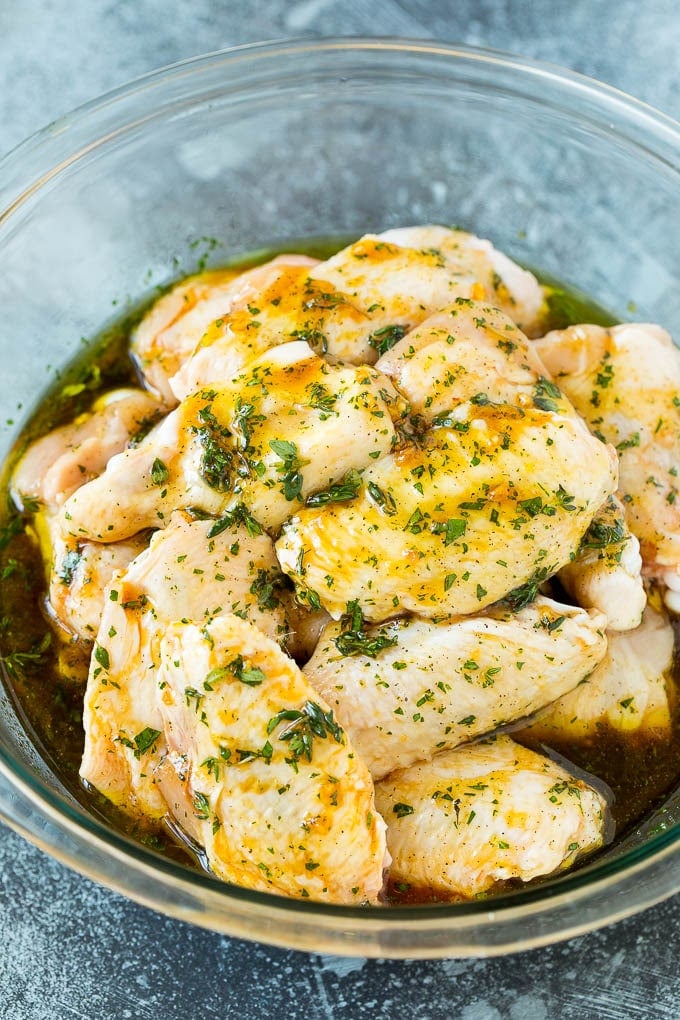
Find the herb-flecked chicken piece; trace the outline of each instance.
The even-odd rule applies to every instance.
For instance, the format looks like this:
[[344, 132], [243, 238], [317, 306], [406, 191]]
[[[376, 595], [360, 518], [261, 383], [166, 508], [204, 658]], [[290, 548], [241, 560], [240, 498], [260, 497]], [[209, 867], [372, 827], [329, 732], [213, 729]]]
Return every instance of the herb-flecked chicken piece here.
[[110, 458], [130, 445], [135, 445], [152, 425], [160, 419], [163, 411], [159, 402], [149, 394], [141, 390], [125, 388], [108, 392], [96, 400], [90, 410], [66, 425], [53, 430], [31, 444], [14, 469], [10, 485], [12, 496], [18, 505], [27, 509], [36, 504], [48, 512], [56, 512], [74, 491], [104, 471]]
[[174, 514], [167, 528], [155, 533], [148, 548], [111, 582], [93, 652], [84, 705], [85, 747], [80, 776], [129, 814], [161, 819], [168, 811], [154, 774], [165, 746], [158, 703], [159, 687], [159, 643], [168, 625], [177, 620], [193, 620], [201, 627], [215, 616], [231, 612], [254, 620], [261, 630], [273, 638], [285, 642], [288, 630], [283, 606], [277, 595], [281, 577], [269, 537], [250, 534], [244, 524], [218, 530], [213, 520], [193, 520], [182, 512]]
[[543, 290], [533, 276], [493, 249], [490, 243], [463, 232], [433, 226], [392, 231], [382, 235], [367, 235], [310, 270], [301, 265], [286, 269], [233, 308], [230, 314], [221, 315], [206, 331], [192, 356], [186, 360], [169, 383], [178, 400], [197, 389], [227, 380], [271, 346], [303, 338], [327, 361], [369, 365], [406, 333], [439, 308], [458, 297], [487, 299], [496, 303], [529, 329], [539, 323], [544, 303]]
[[[569, 415], [575, 412], [549, 376], [538, 355], [536, 348], [502, 311], [478, 302], [459, 299], [452, 305], [438, 312], [408, 334], [379, 359], [376, 368], [391, 378], [401, 393], [408, 398], [413, 412], [429, 424], [460, 402], [467, 400], [477, 404], [502, 401], [522, 407], [535, 405]], [[581, 606], [598, 608], [608, 615], [608, 628], [628, 629], [639, 624], [646, 598], [642, 581], [638, 541], [628, 530], [622, 505], [611, 496], [596, 515], [573, 562], [565, 565], [559, 577]]]
[[647, 599], [642, 577], [642, 562], [638, 540], [629, 530], [623, 506], [618, 498], [612, 494], [597, 512], [584, 536], [575, 558], [560, 570], [558, 577], [565, 588], [578, 604], [586, 608], [594, 608], [604, 612], [607, 618], [607, 629], [613, 631], [627, 631], [639, 626]]
[[[220, 316], [205, 332], [194, 352], [171, 379], [169, 384], [178, 400], [204, 387], [220, 385], [244, 370], [252, 362], [274, 346], [303, 340], [328, 361], [359, 364], [376, 361], [376, 350], [367, 340], [381, 324], [381, 320], [375, 322], [346, 296], [326, 284], [311, 280], [308, 266], [303, 264], [283, 267], [275, 279], [228, 315]], [[391, 334], [391, 327], [388, 323], [387, 332]]]
[[409, 402], [413, 412], [429, 423], [458, 404], [469, 400], [481, 404], [490, 402], [515, 404], [519, 406], [542, 406], [568, 414], [573, 411], [558, 389], [550, 380], [531, 342], [504, 312], [486, 303], [459, 298], [430, 316], [418, 327], [410, 331], [379, 359], [376, 368], [390, 378]]
[[595, 435], [616, 446], [619, 457], [619, 494], [623, 502], [630, 531], [639, 539], [644, 573], [668, 586], [667, 600], [670, 608], [680, 608], [680, 487], [678, 480], [680, 469], [680, 355], [668, 333], [658, 326], [643, 324], [622, 324], [609, 329], [591, 325], [580, 325], [549, 333], [536, 342], [538, 353], [555, 379], [568, 395]]
[[329, 366], [303, 340], [272, 349], [219, 389], [203, 389], [186, 398], [138, 447], [111, 459], [104, 474], [76, 492], [63, 508], [63, 529], [67, 534], [104, 541], [117, 541], [147, 527], [162, 527], [172, 509], [192, 507], [209, 514], [231, 513], [251, 521], [251, 527], [277, 532], [284, 519], [311, 498], [319, 506], [329, 499], [352, 497], [359, 488], [358, 470], [391, 450], [395, 441], [394, 417], [400, 417], [403, 407], [389, 380], [369, 367]]
[[607, 653], [602, 661], [587, 679], [542, 711], [529, 726], [532, 735], [548, 743], [556, 736], [573, 740], [593, 740], [607, 728], [624, 733], [636, 733], [663, 739], [670, 735], [672, 724], [669, 688], [674, 642], [673, 629], [664, 613], [653, 608], [650, 603], [645, 610], [641, 626], [626, 633], [610, 633]]
[[138, 445], [126, 449], [110, 458], [103, 473], [74, 492], [60, 509], [60, 526], [65, 537], [81, 541], [116, 542], [126, 539], [147, 528], [158, 528], [166, 525], [173, 510], [193, 506], [207, 513], [217, 514], [228, 504], [223, 493], [207, 484], [201, 473], [201, 445], [184, 432], [183, 408], [177, 408], [160, 421]]
[[62, 505], [77, 489], [102, 473], [111, 457], [138, 443], [163, 413], [158, 400], [141, 390], [125, 388], [109, 392], [95, 400], [90, 410], [32, 443], [17, 464], [11, 479], [11, 491], [18, 506], [35, 510], [32, 528], [38, 540], [46, 571], [49, 590], [48, 608], [65, 632], [91, 641], [96, 633], [104, 602], [104, 591], [114, 571], [122, 569], [147, 545], [147, 536], [136, 536], [128, 542], [103, 544], [78, 539], [63, 532], [60, 515]]
[[571, 690], [594, 669], [606, 653], [605, 616], [563, 605], [541, 596], [518, 612], [497, 606], [485, 613], [437, 622], [408, 616], [380, 626], [365, 626], [359, 612], [324, 628], [314, 654], [303, 670], [310, 681], [330, 705], [375, 779], [420, 760], [432, 758], [437, 751], [452, 748], [532, 713]]
[[179, 401], [168, 382], [190, 357], [208, 329], [215, 321], [246, 307], [253, 297], [287, 274], [290, 268], [299, 267], [311, 268], [317, 261], [304, 255], [283, 254], [266, 263], [244, 271], [231, 269], [207, 271], [190, 277], [180, 282], [154, 304], [138, 325], [131, 338], [131, 351], [140, 373], [149, 387], [163, 402], [167, 408], [172, 408]]
[[311, 270], [310, 278], [328, 283], [347, 296], [366, 313], [384, 322], [413, 328], [436, 311], [460, 297], [484, 300], [502, 309], [527, 333], [538, 331], [545, 306], [543, 290], [534, 276], [494, 249], [490, 242], [466, 232], [433, 225], [390, 230], [378, 235], [368, 234]]
[[41, 539], [42, 552], [49, 569], [48, 610], [67, 634], [75, 635], [85, 641], [94, 641], [108, 596], [107, 589], [115, 573], [122, 571], [148, 546], [149, 533], [141, 533], [121, 542], [103, 543], [88, 541], [80, 542], [72, 537], [64, 537], [61, 530], [59, 518], [51, 515], [37, 515], [35, 525]]
[[192, 808], [191, 830], [205, 850], [210, 867], [220, 878], [250, 888], [336, 903], [355, 904], [375, 902], [381, 890], [386, 862], [385, 826], [375, 808], [373, 784], [369, 772], [327, 705], [291, 660], [256, 627], [234, 616], [223, 616], [204, 626], [178, 623], [169, 628], [161, 644], [160, 703], [172, 763], [186, 794], [177, 803], [179, 821], [188, 801]]
[[302, 509], [286, 522], [276, 551], [283, 570], [294, 579], [300, 597], [318, 602], [337, 620], [355, 600], [365, 618], [377, 622], [406, 611], [429, 617], [475, 612], [508, 595], [513, 589], [545, 580], [571, 559], [598, 508], [616, 487], [616, 459], [612, 450], [591, 436], [580, 418], [535, 406], [524, 408], [503, 404], [467, 402], [438, 417], [419, 443], [407, 443], [363, 471], [359, 491], [353, 502]]
[[598, 791], [551, 760], [525, 748], [503, 735], [437, 755], [432, 761], [398, 771], [376, 784], [376, 803], [387, 824], [387, 841], [392, 860], [390, 880], [397, 890], [428, 890], [450, 899], [471, 899], [512, 878], [527, 881], [570, 867], [579, 857], [600, 847], [608, 835], [608, 814], [606, 801]]

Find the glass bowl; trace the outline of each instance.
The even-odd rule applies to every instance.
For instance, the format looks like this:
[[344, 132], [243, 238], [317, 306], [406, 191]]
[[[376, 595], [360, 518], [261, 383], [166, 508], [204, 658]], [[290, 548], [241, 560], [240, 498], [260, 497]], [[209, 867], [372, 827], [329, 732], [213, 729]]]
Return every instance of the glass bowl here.
[[[201, 57], [145, 77], [61, 119], [21, 145], [0, 164], [1, 457], [55, 371], [127, 301], [196, 268], [299, 236], [344, 236], [420, 222], [456, 223], [490, 239], [509, 255], [591, 295], [616, 314], [659, 322], [680, 337], [680, 248], [680, 129], [677, 124], [615, 91], [568, 72], [488, 51], [423, 42], [343, 39], [257, 45]], [[462, 905], [354, 909], [294, 901], [219, 884], [115, 833], [73, 797], [38, 753], [10, 695], [0, 692], [0, 814], [7, 823], [51, 854], [81, 872], [159, 911], [232, 935], [315, 952], [401, 957], [490, 955], [548, 943], [623, 917], [671, 894], [680, 886], [680, 805], [677, 795], [619, 843], [574, 873], [506, 895]]]

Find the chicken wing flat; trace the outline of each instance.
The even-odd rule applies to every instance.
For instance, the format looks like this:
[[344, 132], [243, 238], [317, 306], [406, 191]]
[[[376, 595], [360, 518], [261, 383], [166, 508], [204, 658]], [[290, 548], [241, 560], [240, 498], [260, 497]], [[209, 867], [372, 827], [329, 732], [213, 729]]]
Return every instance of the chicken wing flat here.
[[594, 433], [615, 446], [620, 459], [619, 488], [630, 530], [639, 540], [645, 573], [668, 586], [673, 608], [680, 605], [680, 524], [680, 488], [677, 481], [680, 468], [680, 355], [669, 334], [658, 326], [645, 324], [621, 324], [610, 329], [589, 325], [579, 325], [549, 334], [535, 342], [539, 355]]
[[526, 881], [567, 868], [579, 857], [600, 847], [606, 837], [607, 805], [601, 793], [554, 762], [523, 747], [506, 736], [499, 736], [435, 756], [432, 761], [397, 771], [376, 785], [376, 802], [387, 823], [387, 841], [392, 860], [390, 875], [392, 883], [411, 885], [450, 897], [469, 899], [488, 891], [496, 884], [513, 878]]
[[193, 823], [212, 869], [222, 879], [250, 888], [339, 903], [375, 902], [382, 888], [386, 859], [384, 823], [376, 810], [371, 776], [327, 704], [314, 690], [290, 658], [254, 626], [234, 616], [223, 616], [204, 626], [178, 623], [169, 628], [161, 644], [160, 700], [165, 732], [180, 781], [186, 785], [195, 818]]
[[605, 616], [562, 605], [541, 596], [517, 613], [497, 607], [485, 613], [438, 622], [406, 617], [381, 626], [363, 627], [360, 620], [329, 624], [322, 633], [317, 648], [304, 670], [311, 683], [330, 704], [375, 778], [460, 744], [531, 713], [557, 699], [587, 677], [606, 654]]
[[218, 614], [238, 613], [256, 620], [265, 634], [284, 642], [288, 631], [283, 606], [275, 596], [278, 569], [270, 539], [264, 535], [250, 535], [243, 524], [211, 534], [215, 522], [194, 519], [177, 512], [166, 529], [155, 533], [147, 550], [137, 557], [122, 573], [115, 575], [106, 593], [103, 612], [91, 660], [84, 706], [85, 746], [80, 776], [131, 815], [161, 819], [167, 812], [167, 804], [160, 793], [154, 772], [166, 747], [158, 701], [159, 643], [168, 624], [183, 619], [205, 623]]
[[283, 570], [293, 578], [302, 598], [316, 600], [337, 620], [355, 600], [368, 620], [379, 621], [408, 610], [427, 617], [476, 612], [522, 586], [536, 584], [570, 561], [595, 513], [616, 486], [616, 460], [612, 450], [592, 437], [578, 417], [536, 407], [524, 409], [505, 404], [469, 404], [462, 404], [435, 424], [418, 444], [408, 444], [364, 469], [356, 499], [317, 508], [305, 507], [286, 522], [276, 548]]

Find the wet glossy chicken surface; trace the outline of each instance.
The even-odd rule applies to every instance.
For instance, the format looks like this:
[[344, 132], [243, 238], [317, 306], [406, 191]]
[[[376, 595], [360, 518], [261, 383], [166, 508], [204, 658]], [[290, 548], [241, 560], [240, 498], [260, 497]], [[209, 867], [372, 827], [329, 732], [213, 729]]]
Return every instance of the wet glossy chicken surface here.
[[[456, 900], [559, 872], [603, 844], [611, 835], [609, 808], [600, 783], [510, 739], [498, 730], [532, 717], [531, 740], [593, 739], [602, 726], [667, 738], [676, 707], [670, 676], [673, 639], [662, 601], [675, 610], [678, 537], [673, 502], [680, 377], [675, 349], [659, 327], [622, 325], [609, 330], [586, 325], [546, 334], [546, 293], [535, 278], [485, 241], [458, 230], [424, 225], [364, 237], [323, 261], [291, 253], [245, 271], [209, 271], [182, 282], [155, 303], [132, 333], [131, 351], [141, 388], [115, 391], [30, 446], [13, 469], [10, 490], [45, 563], [48, 610], [63, 675], [84, 683], [82, 780], [140, 826], [169, 828], [217, 878], [258, 890], [341, 904], [378, 903], [397, 885]], [[651, 373], [641, 370], [640, 345], [650, 344]], [[665, 476], [650, 488], [648, 471]]]
[[377, 805], [387, 823], [387, 842], [392, 859], [391, 880], [467, 899], [485, 892], [496, 882], [516, 878], [527, 880], [568, 866], [579, 856], [598, 847], [603, 841], [606, 801], [600, 793], [552, 761], [517, 744], [507, 736], [500, 735], [453, 751], [441, 753], [431, 760], [398, 770], [376, 785]]

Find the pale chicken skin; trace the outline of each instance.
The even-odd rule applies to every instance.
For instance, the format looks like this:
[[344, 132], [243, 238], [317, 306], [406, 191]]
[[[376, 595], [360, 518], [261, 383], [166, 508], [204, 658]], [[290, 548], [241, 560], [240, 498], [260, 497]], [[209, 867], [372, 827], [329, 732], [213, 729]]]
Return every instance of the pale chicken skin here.
[[305, 339], [330, 362], [371, 365], [383, 351], [430, 314], [457, 297], [493, 300], [528, 330], [537, 329], [544, 303], [543, 291], [535, 278], [498, 252], [487, 242], [464, 232], [433, 226], [368, 235], [310, 269], [292, 267], [232, 312], [219, 318], [206, 332], [194, 354], [168, 383], [179, 400], [200, 387], [219, 384], [230, 378], [269, 347], [296, 339]]
[[573, 560], [562, 568], [558, 575], [562, 584], [579, 605], [600, 610], [607, 616], [607, 629], [614, 631], [629, 631], [639, 626], [647, 600], [642, 575], [642, 563], [638, 539], [629, 531], [623, 506], [618, 498], [612, 494], [597, 512], [590, 525]]
[[369, 234], [312, 269], [311, 278], [324, 281], [350, 297], [354, 303], [368, 314], [381, 316], [384, 323], [413, 327], [457, 297], [487, 300], [509, 314], [526, 333], [539, 329], [544, 303], [543, 291], [535, 278], [495, 250], [489, 242], [465, 232], [432, 225], [392, 230], [377, 235]]
[[606, 653], [605, 617], [566, 606], [541, 597], [517, 613], [497, 608], [476, 616], [461, 617], [438, 623], [413, 617], [395, 620], [381, 627], [362, 627], [360, 619], [330, 624], [323, 631], [313, 656], [304, 668], [305, 675], [333, 709], [375, 779], [422, 759], [431, 759], [437, 751], [452, 748], [536, 711], [571, 689], [590, 674]]
[[[479, 302], [460, 300], [430, 317], [419, 327], [409, 333], [379, 359], [376, 368], [391, 378], [402, 394], [407, 397], [413, 411], [428, 423], [464, 400], [480, 403], [500, 401], [526, 407], [538, 402], [539, 406], [552, 407], [566, 414], [573, 412], [539, 358], [534, 344], [499, 310]], [[638, 626], [646, 599], [641, 573], [642, 564], [638, 541], [628, 530], [622, 504], [611, 495], [596, 515], [573, 562], [566, 564], [560, 572], [561, 581], [581, 606], [599, 609], [607, 613], [609, 628], [623, 631]]]
[[29, 500], [37, 501], [48, 510], [57, 511], [75, 490], [104, 471], [110, 458], [123, 450], [161, 416], [161, 406], [155, 398], [141, 390], [121, 389], [106, 394], [95, 402], [91, 411], [82, 415], [73, 422], [54, 430], [33, 443], [16, 466], [11, 479], [11, 493], [16, 503], [21, 507]]
[[129, 815], [141, 819], [161, 820], [166, 813], [167, 806], [153, 778], [153, 771], [164, 745], [155, 687], [158, 663], [157, 648], [158, 629], [150, 606], [143, 612], [141, 600], [127, 596], [127, 589], [116, 578], [115, 599], [106, 603], [101, 622], [91, 661], [83, 707], [84, 749], [79, 775], [88, 784]]
[[346, 296], [328, 285], [311, 279], [308, 265], [281, 266], [277, 277], [242, 306], [211, 324], [193, 354], [171, 379], [169, 384], [179, 400], [199, 389], [224, 384], [271, 348], [298, 340], [308, 342], [316, 352], [332, 363], [360, 364], [375, 362], [377, 354], [370, 341], [373, 331], [381, 326], [381, 319], [375, 322]]
[[148, 544], [148, 534], [139, 535], [127, 542], [107, 544], [77, 540], [62, 533], [60, 516], [52, 511], [42, 510], [33, 517], [31, 530], [37, 541], [43, 561], [47, 586], [47, 609], [50, 617], [64, 633], [60, 636], [77, 636], [90, 643], [96, 634], [104, 605], [106, 588], [114, 573], [125, 568]]
[[625, 634], [610, 634], [606, 655], [590, 676], [575, 688], [538, 714], [529, 727], [530, 732], [547, 743], [556, 736], [580, 740], [592, 738], [605, 729], [627, 734], [634, 733], [654, 738], [670, 736], [672, 723], [669, 687], [674, 645], [673, 629], [665, 614], [647, 605], [640, 627]]
[[284, 642], [288, 631], [283, 609], [271, 588], [280, 574], [269, 537], [249, 534], [245, 526], [236, 526], [211, 535], [216, 523], [175, 513], [167, 529], [155, 533], [147, 550], [110, 582], [90, 667], [84, 710], [85, 747], [80, 776], [128, 813], [159, 820], [168, 810], [153, 774], [165, 746], [158, 704], [159, 642], [168, 625], [179, 619], [196, 620], [201, 626], [220, 613], [238, 613], [255, 620], [265, 634]]
[[315, 501], [320, 506], [330, 485], [345, 481], [350, 492], [357, 488], [356, 471], [391, 451], [397, 440], [393, 419], [401, 418], [405, 406], [388, 380], [370, 367], [329, 366], [303, 340], [279, 346], [257, 360], [208, 401], [203, 390], [192, 399], [199, 406], [195, 428], [206, 427], [206, 403], [210, 403], [210, 413], [233, 434], [239, 462], [234, 465], [232, 491], [266, 529], [276, 533], [285, 519], [316, 492]]
[[178, 402], [167, 382], [192, 353], [209, 325], [231, 308], [235, 288], [234, 282], [240, 274], [233, 270], [217, 270], [206, 272], [184, 279], [154, 303], [131, 335], [130, 349], [139, 372], [150, 390], [170, 409]]
[[164, 728], [180, 781], [186, 783], [196, 818], [193, 826], [213, 871], [221, 878], [249, 888], [329, 902], [350, 904], [375, 903], [383, 885], [383, 868], [387, 862], [384, 824], [375, 808], [372, 777], [327, 706], [281, 649], [252, 625], [234, 616], [224, 616], [204, 626], [176, 623], [169, 628], [161, 643], [160, 702]]
[[680, 355], [668, 333], [654, 324], [622, 324], [609, 329], [591, 325], [580, 325], [550, 333], [536, 342], [539, 356], [594, 432], [616, 447], [620, 459], [619, 488], [630, 530], [639, 540], [645, 573], [668, 586], [674, 609], [680, 605], [680, 547]]
[[304, 255], [283, 254], [268, 262], [248, 270], [227, 269], [203, 272], [182, 281], [156, 302], [138, 325], [131, 338], [131, 351], [140, 372], [149, 388], [171, 409], [178, 401], [169, 381], [191, 356], [209, 327], [216, 321], [247, 305], [252, 298], [275, 282], [288, 267], [312, 267], [317, 261]]
[[92, 641], [97, 633], [107, 597], [107, 589], [115, 573], [123, 570], [148, 546], [149, 534], [141, 534], [125, 541], [106, 544], [87, 541], [81, 543], [72, 538], [62, 537], [58, 519], [53, 518], [50, 529], [53, 538], [48, 593], [48, 609], [65, 631], [86, 641]]
[[80, 540], [88, 539], [100, 542], [117, 542], [129, 538], [144, 529], [164, 527], [173, 510], [195, 507], [206, 513], [218, 515], [230, 502], [222, 491], [208, 484], [201, 469], [203, 454], [201, 443], [185, 430], [181, 406], [171, 412], [137, 445], [110, 458], [103, 473], [74, 492], [61, 508], [61, 527], [64, 535]]
[[551, 760], [525, 748], [503, 735], [438, 755], [431, 761], [402, 769], [376, 784], [376, 803], [387, 824], [387, 841], [392, 860], [390, 875], [392, 883], [430, 890], [453, 899], [470, 899], [492, 889], [495, 884], [512, 879], [527, 881], [568, 868], [580, 857], [600, 847], [607, 836], [607, 802], [598, 791]]
[[612, 450], [591, 436], [579, 418], [536, 407], [523, 409], [506, 404], [462, 404], [426, 433], [419, 444], [407, 444], [364, 470], [359, 494], [351, 503], [303, 509], [286, 523], [276, 548], [281, 567], [294, 579], [300, 597], [317, 601], [337, 620], [346, 610], [348, 603], [357, 600], [365, 618], [378, 622], [405, 610], [429, 617], [478, 611], [519, 587], [545, 579], [570, 560], [598, 507], [616, 487], [616, 465]]
[[220, 389], [203, 389], [185, 399], [139, 447], [111, 460], [103, 475], [77, 492], [63, 508], [63, 526], [68, 533], [113, 542], [147, 527], [162, 526], [169, 508], [194, 507], [215, 515], [242, 503], [258, 525], [276, 534], [284, 520], [314, 494], [343, 481], [352, 494], [359, 486], [358, 469], [389, 452], [397, 441], [392, 416], [399, 418], [404, 407], [388, 380], [370, 367], [329, 366], [302, 341], [279, 346], [253, 362], [244, 373]]
[[558, 390], [550, 381], [534, 347], [506, 314], [484, 302], [460, 299], [438, 311], [405, 336], [379, 359], [376, 368], [391, 378], [401, 393], [408, 399], [413, 411], [429, 423], [458, 404], [468, 400], [487, 401], [532, 406], [536, 398], [567, 413], [572, 412]]

